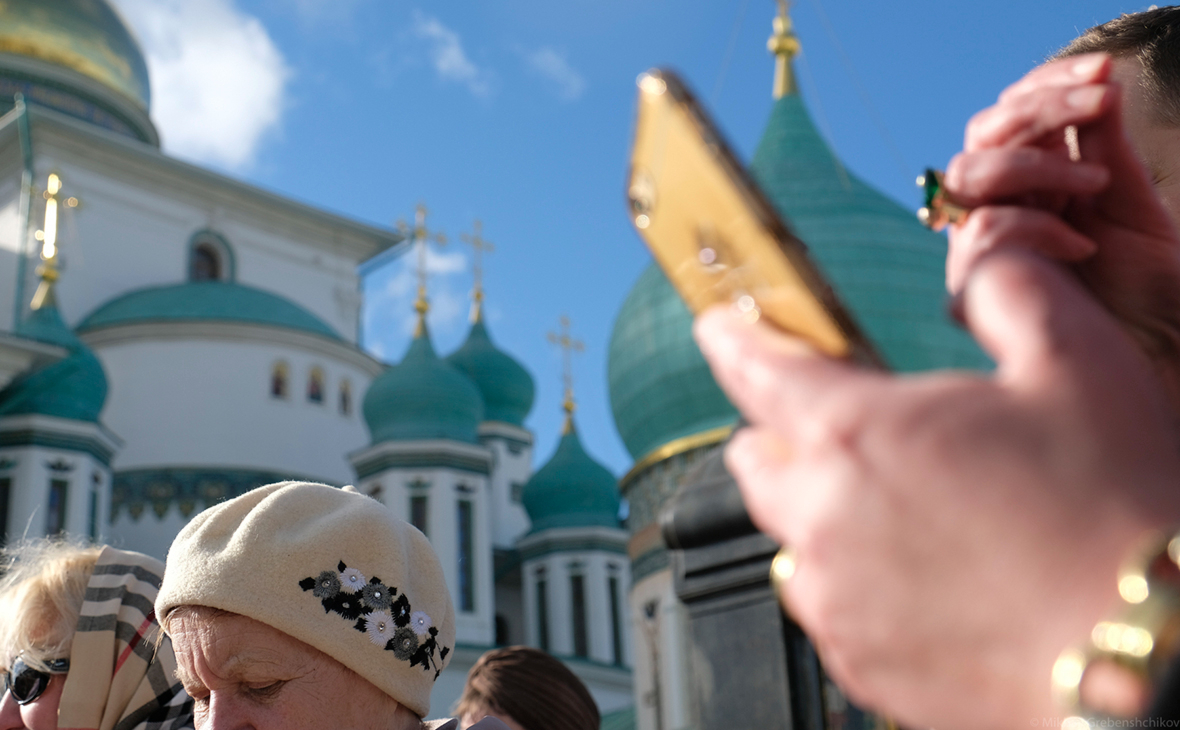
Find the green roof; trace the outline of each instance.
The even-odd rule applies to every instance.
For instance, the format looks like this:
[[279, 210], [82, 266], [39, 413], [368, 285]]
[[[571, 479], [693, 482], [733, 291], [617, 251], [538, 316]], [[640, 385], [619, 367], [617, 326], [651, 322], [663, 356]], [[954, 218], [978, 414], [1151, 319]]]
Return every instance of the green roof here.
[[713, 379], [711, 373], [692, 336], [692, 316], [677, 293], [657, 265], [653, 264], [643, 272], [624, 302], [615, 322], [609, 346], [608, 375], [610, 401], [616, 427], [630, 454], [637, 460], [658, 447], [677, 439], [732, 424], [738, 414]]
[[520, 426], [531, 409], [535, 396], [535, 386], [532, 377], [517, 361], [497, 348], [491, 340], [483, 321], [480, 317], [473, 324], [466, 340], [461, 347], [446, 358], [447, 362], [470, 378], [479, 390], [484, 404], [484, 419], [488, 421], [500, 421]]
[[28, 56], [68, 68], [91, 78], [120, 93], [146, 110], [150, 108], [150, 87], [147, 66], [139, 46], [116, 12], [103, 0], [5, 0], [0, 6], [0, 52]]
[[629, 707], [602, 715], [600, 725], [600, 730], [635, 730], [637, 724], [636, 719], [636, 711], [634, 707]]
[[329, 325], [298, 305], [278, 295], [242, 284], [216, 281], [200, 281], [140, 289], [119, 296], [100, 306], [80, 323], [77, 331], [85, 332], [111, 327], [148, 322], [199, 321], [222, 321], [263, 325], [306, 332], [337, 340], [342, 339]]
[[0, 417], [31, 414], [44, 415], [80, 421], [97, 422], [105, 402], [108, 385], [101, 363], [90, 349], [85, 346], [63, 322], [55, 304], [51, 303], [31, 313], [18, 329], [18, 335], [66, 348], [68, 352], [66, 357], [18, 377], [0, 391]]
[[811, 255], [892, 368], [901, 372], [950, 367], [987, 368], [991, 363], [967, 333], [953, 325], [946, 314], [945, 267], [946, 238], [921, 226], [912, 212], [872, 188], [845, 169], [817, 131], [800, 96], [791, 93], [777, 101], [750, 167], [763, 191], [809, 248]]
[[584, 449], [571, 420], [551, 459], [531, 477], [523, 488], [521, 499], [531, 521], [531, 533], [552, 528], [597, 526], [619, 527], [618, 513], [620, 501], [616, 479], [608, 470], [589, 456]]
[[442, 439], [477, 444], [477, 428], [483, 417], [483, 404], [479, 390], [467, 377], [438, 357], [431, 342], [428, 330], [423, 323], [400, 364], [389, 368], [372, 382], [364, 398], [363, 411], [374, 444], [386, 441]]

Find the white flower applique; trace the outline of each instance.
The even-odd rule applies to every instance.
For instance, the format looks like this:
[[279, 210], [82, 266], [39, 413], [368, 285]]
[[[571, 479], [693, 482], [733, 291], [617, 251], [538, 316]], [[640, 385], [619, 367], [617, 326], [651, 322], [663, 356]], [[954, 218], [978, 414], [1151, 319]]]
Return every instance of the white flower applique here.
[[423, 611], [415, 611], [411, 614], [410, 625], [418, 636], [425, 636], [433, 625], [431, 619], [428, 614]]
[[367, 636], [374, 644], [384, 647], [393, 636], [396, 628], [391, 615], [385, 611], [375, 611], [365, 616]]
[[359, 571], [354, 568], [347, 568], [341, 572], [339, 578], [342, 589], [352, 592], [359, 592], [367, 583], [366, 577]]

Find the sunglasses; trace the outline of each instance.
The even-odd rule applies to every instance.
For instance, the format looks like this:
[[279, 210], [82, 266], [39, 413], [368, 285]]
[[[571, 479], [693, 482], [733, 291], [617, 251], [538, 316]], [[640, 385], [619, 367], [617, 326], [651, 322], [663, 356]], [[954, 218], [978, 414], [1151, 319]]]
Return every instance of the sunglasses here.
[[47, 662], [50, 672], [44, 672], [31, 667], [24, 663], [22, 659], [17, 658], [11, 669], [3, 672], [4, 689], [10, 692], [17, 705], [26, 705], [35, 701], [41, 696], [49, 684], [52, 674], [63, 674], [68, 672], [69, 666], [69, 659], [58, 659]]

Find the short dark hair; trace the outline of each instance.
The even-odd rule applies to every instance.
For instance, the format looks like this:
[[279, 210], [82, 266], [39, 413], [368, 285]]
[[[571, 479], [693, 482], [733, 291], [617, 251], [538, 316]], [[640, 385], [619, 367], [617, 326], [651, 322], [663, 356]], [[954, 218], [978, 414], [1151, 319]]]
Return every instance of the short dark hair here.
[[538, 649], [522, 646], [515, 646], [488, 651], [475, 663], [469, 672], [463, 694], [456, 706], [455, 715], [461, 717], [469, 713], [492, 712], [511, 718], [525, 730], [600, 730], [600, 714], [592, 697], [578, 677], [560, 661]]
[[1105, 52], [1116, 58], [1135, 58], [1141, 63], [1140, 83], [1145, 97], [1152, 105], [1160, 122], [1180, 127], [1180, 6], [1168, 6], [1149, 9], [1138, 13], [1124, 14], [1118, 18], [1089, 29], [1056, 54], [1054, 59], [1096, 52]]

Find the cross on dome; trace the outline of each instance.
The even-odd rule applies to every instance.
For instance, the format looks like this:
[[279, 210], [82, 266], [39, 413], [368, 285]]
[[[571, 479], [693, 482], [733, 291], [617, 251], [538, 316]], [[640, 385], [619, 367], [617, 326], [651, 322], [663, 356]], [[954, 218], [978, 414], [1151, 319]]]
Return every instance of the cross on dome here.
[[797, 92], [797, 86], [792, 65], [793, 58], [798, 55], [801, 49], [800, 41], [794, 31], [792, 22], [789, 16], [790, 0], [778, 0], [779, 13], [773, 22], [774, 32], [768, 41], [768, 50], [776, 56], [776, 66], [773, 95], [776, 100]]
[[58, 174], [50, 172], [43, 196], [46, 201], [44, 228], [35, 232], [35, 238], [42, 243], [41, 258], [43, 262], [35, 271], [41, 280], [30, 304], [32, 311], [53, 303], [52, 288], [59, 276], [57, 239], [59, 206], [63, 204], [69, 208], [77, 207], [79, 202], [77, 198], [71, 196], [61, 201], [62, 180]]
[[561, 330], [560, 334], [551, 332], [546, 335], [549, 342], [561, 348], [563, 356], [563, 375], [564, 397], [562, 407], [566, 414], [563, 430], [563, 434], [572, 432], [573, 427], [572, 417], [576, 406], [573, 388], [572, 359], [572, 353], [576, 352], [580, 353], [584, 351], [584, 342], [574, 339], [570, 335], [571, 322], [568, 316], [562, 315], [559, 321]]
[[473, 225], [473, 233], [469, 235], [465, 233], [460, 235], [461, 241], [471, 246], [473, 250], [473, 276], [472, 305], [470, 318], [473, 323], [479, 321], [482, 315], [481, 307], [484, 296], [482, 285], [482, 254], [487, 253], [492, 253], [496, 250], [493, 244], [482, 237], [482, 223], [479, 219], [475, 219]]
[[412, 228], [402, 219], [398, 220], [397, 227], [404, 237], [417, 247], [417, 260], [416, 273], [418, 281], [417, 297], [414, 304], [414, 309], [418, 315], [418, 321], [415, 333], [415, 338], [425, 333], [425, 317], [429, 309], [427, 294], [427, 247], [431, 242], [441, 247], [447, 244], [447, 236], [442, 232], [430, 232], [426, 225], [428, 210], [424, 204], [420, 203], [416, 206], [414, 226]]

